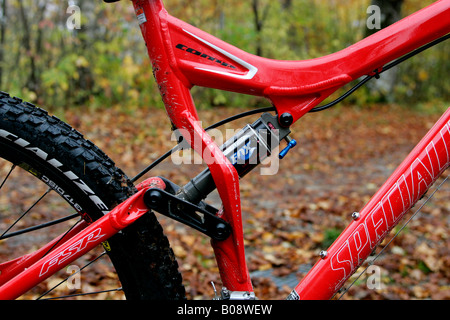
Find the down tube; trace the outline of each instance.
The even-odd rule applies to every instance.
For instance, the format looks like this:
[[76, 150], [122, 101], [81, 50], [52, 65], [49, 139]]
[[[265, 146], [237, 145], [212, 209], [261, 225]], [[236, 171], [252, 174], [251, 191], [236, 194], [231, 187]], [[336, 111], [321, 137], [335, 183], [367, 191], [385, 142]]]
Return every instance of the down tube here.
[[306, 276], [295, 288], [287, 299], [317, 300], [330, 299], [342, 286], [404, 215], [426, 192], [433, 183], [450, 164], [450, 107], [446, 112], [373, 197], [361, 211], [358, 219], [352, 221], [335, 242], [330, 246], [325, 257], [318, 261]]

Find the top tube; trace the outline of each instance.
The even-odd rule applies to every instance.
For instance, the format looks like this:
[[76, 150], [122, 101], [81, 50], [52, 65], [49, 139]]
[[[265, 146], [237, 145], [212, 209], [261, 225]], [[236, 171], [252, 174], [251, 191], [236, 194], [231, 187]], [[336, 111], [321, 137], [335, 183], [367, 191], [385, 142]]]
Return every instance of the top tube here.
[[339, 52], [316, 59], [297, 61], [284, 61], [267, 59], [250, 54], [239, 49], [168, 14], [161, 0], [133, 0], [133, 4], [152, 64], [153, 71], [167, 112], [174, 127], [183, 131], [183, 136], [195, 151], [202, 155], [209, 154], [211, 161], [207, 163], [223, 204], [221, 215], [232, 226], [233, 234], [223, 242], [213, 242], [214, 251], [217, 257], [219, 269], [232, 271], [223, 275], [223, 285], [233, 291], [252, 291], [252, 286], [246, 265], [242, 226], [239, 181], [238, 173], [214, 141], [201, 126], [190, 90], [195, 85], [266, 97], [275, 105], [281, 125], [290, 126], [335, 91], [347, 83], [363, 75], [372, 73], [387, 63], [411, 51], [448, 33], [450, 28], [450, 1], [442, 0], [383, 30]]
[[[349, 47], [335, 53], [314, 59], [298, 61], [286, 61], [263, 58], [246, 52], [176, 18], [168, 14], [161, 0], [133, 0], [146, 43], [156, 46], [162, 45], [171, 68], [188, 88], [195, 85], [265, 97], [272, 101], [281, 113], [290, 112], [294, 117], [294, 121], [314, 107], [339, 88], [352, 81], [381, 69], [386, 64], [419, 47], [447, 34], [450, 30], [450, 1], [441, 0], [360, 41]], [[160, 33], [162, 39], [156, 40], [155, 33]], [[160, 55], [157, 59], [162, 60]]]

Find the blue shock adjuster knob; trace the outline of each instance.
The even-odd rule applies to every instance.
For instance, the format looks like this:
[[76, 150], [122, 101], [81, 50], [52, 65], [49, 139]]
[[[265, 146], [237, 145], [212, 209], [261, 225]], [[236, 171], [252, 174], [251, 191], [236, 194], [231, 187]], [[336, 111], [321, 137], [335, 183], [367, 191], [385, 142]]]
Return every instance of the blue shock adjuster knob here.
[[288, 143], [287, 147], [282, 150], [279, 155], [279, 159], [283, 159], [287, 154], [290, 150], [291, 149], [297, 145], [297, 144], [296, 140], [289, 138], [291, 137], [286, 137], [286, 139]]

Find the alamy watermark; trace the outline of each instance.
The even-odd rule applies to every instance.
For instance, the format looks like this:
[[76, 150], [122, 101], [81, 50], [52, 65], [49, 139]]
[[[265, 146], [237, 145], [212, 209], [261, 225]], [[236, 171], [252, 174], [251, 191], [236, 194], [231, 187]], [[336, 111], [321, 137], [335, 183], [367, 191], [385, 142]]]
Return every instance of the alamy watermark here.
[[69, 276], [67, 279], [66, 284], [68, 289], [73, 290], [77, 290], [81, 289], [81, 277], [80, 268], [76, 265], [71, 265], [67, 267], [66, 272]]
[[381, 290], [382, 288], [382, 269], [378, 266], [374, 265], [371, 265], [367, 268], [366, 272], [367, 276], [366, 285], [368, 289], [373, 290]]
[[81, 29], [81, 10], [79, 6], [72, 4], [67, 8], [66, 13], [70, 15], [66, 22], [66, 27], [70, 30]]
[[[279, 156], [279, 139], [278, 130], [258, 130], [257, 134], [254, 130], [244, 130], [226, 129], [224, 133], [216, 128], [208, 131], [209, 137], [219, 146], [225, 145], [223, 152], [232, 165], [261, 165], [260, 170], [260, 175], [274, 175], [278, 173], [280, 161]], [[212, 151], [214, 149], [208, 147], [203, 149], [202, 155], [197, 154], [186, 141], [182, 141], [179, 146], [179, 151], [171, 153], [171, 160], [174, 165], [199, 164], [205, 164], [210, 165], [214, 163], [222, 164], [221, 161], [225, 163], [224, 158], [213, 156]], [[178, 129], [173, 131], [171, 141], [180, 142], [180, 137], [190, 137], [190, 130]], [[202, 149], [203, 138], [198, 135], [194, 135], [193, 144], [196, 150]], [[270, 149], [269, 145], [276, 146]], [[201, 128], [201, 121], [199, 125]]]
[[[70, 15], [66, 21], [66, 25], [69, 30], [81, 29], [81, 8], [77, 5], [73, 4], [73, 1], [70, 1], [66, 13]], [[376, 29], [378, 30], [381, 29], [381, 8], [376, 5], [370, 5], [365, 12], [369, 15], [366, 21], [367, 28], [371, 30]]]
[[381, 29], [381, 10], [379, 6], [375, 5], [370, 5], [367, 9], [366, 13], [369, 15], [366, 21], [366, 25], [368, 29], [372, 30], [377, 29], [377, 30]]

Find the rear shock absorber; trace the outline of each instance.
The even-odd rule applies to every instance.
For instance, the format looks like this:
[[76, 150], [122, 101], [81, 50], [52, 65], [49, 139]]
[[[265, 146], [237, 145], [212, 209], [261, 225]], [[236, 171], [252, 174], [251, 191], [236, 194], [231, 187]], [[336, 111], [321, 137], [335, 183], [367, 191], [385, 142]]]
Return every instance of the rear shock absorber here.
[[[221, 146], [221, 150], [231, 163], [235, 167], [240, 178], [244, 177], [248, 173], [260, 164], [265, 159], [270, 156], [275, 148], [278, 147], [283, 139], [287, 139], [288, 145], [280, 154], [280, 158], [284, 157], [287, 152], [296, 144], [295, 140], [289, 139], [290, 129], [280, 126], [277, 117], [265, 112], [261, 117], [252, 124], [247, 125]], [[206, 198], [216, 187], [209, 169], [205, 169], [183, 187], [179, 191], [177, 196], [192, 203], [197, 203]]]

